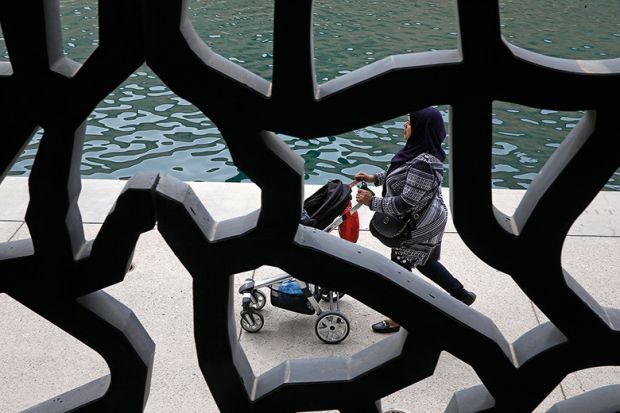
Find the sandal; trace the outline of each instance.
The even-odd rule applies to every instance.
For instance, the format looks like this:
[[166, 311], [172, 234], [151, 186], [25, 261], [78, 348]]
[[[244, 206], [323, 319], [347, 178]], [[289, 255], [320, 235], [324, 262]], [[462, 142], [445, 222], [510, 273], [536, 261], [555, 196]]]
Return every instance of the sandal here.
[[372, 329], [374, 332], [381, 333], [391, 333], [399, 331], [400, 327], [399, 325], [392, 325], [390, 324], [390, 320], [384, 320], [379, 322], [372, 325]]

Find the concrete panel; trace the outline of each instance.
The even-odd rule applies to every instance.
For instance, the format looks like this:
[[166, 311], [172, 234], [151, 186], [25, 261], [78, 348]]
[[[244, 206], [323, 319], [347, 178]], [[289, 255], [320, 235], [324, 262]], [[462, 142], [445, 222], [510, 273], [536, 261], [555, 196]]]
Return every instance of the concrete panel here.
[[15, 233], [11, 239], [12, 241], [25, 239], [30, 238], [30, 233], [27, 226], [24, 222], [21, 222], [19, 228]]
[[4, 294], [0, 294], [0, 364], [0, 395], [0, 412], [16, 412], [52, 398], [69, 390], [87, 383], [109, 373], [109, 369], [101, 356], [71, 336]]
[[[443, 413], [454, 392], [477, 385], [480, 381], [474, 370], [468, 365], [444, 351], [441, 356], [433, 376], [382, 399], [382, 405], [384, 409], [389, 408], [401, 409], [409, 413]], [[543, 413], [555, 403], [564, 399], [562, 393], [558, 387], [532, 413]]]
[[477, 375], [471, 367], [444, 351], [441, 355], [433, 376], [382, 399], [382, 407], [403, 409], [412, 413], [443, 413], [453, 395], [456, 391], [473, 386], [480, 383]]
[[562, 382], [562, 389], [567, 399], [584, 393], [591, 390], [611, 384], [620, 384], [620, 366], [607, 366], [605, 367], [600, 367], [583, 370], [569, 374], [565, 378]]
[[2, 242], [9, 241], [13, 237], [23, 224], [22, 222], [0, 222], [0, 239]]
[[5, 177], [0, 186], [0, 221], [23, 221], [28, 203], [29, 198], [28, 189], [28, 178], [22, 177]]
[[616, 237], [620, 236], [620, 192], [610, 191], [601, 191], [594, 199], [573, 225], [568, 233], [571, 235], [596, 236], [611, 236]]
[[620, 280], [617, 275], [620, 267], [620, 238], [614, 237], [582, 237], [568, 236], [565, 242], [562, 254], [562, 264], [565, 270], [576, 280], [603, 306], [620, 308]]
[[223, 220], [243, 215], [260, 208], [260, 188], [252, 183], [233, 183], [235, 184], [220, 182], [192, 182], [188, 183], [197, 196], [204, 204], [211, 215], [217, 220]]
[[82, 179], [82, 188], [78, 203], [82, 216], [83, 223], [102, 223], [112, 208], [122, 189], [127, 182], [123, 180], [118, 180]]

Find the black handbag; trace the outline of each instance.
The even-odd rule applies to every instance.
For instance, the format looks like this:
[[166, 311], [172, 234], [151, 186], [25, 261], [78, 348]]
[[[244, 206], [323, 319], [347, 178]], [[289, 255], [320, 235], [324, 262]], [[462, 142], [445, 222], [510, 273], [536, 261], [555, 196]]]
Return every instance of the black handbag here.
[[370, 222], [369, 228], [372, 235], [385, 245], [392, 248], [398, 247], [406, 240], [410, 237], [411, 229], [410, 225], [411, 221], [410, 219], [402, 219], [379, 212], [375, 212]]
[[422, 210], [404, 219], [396, 217], [380, 212], [375, 212], [372, 217], [369, 226], [371, 234], [386, 246], [393, 248], [399, 247], [404, 241], [410, 238], [411, 231], [417, 228], [417, 222], [424, 214], [432, 202], [434, 195], [429, 200]]
[[[369, 229], [372, 235], [385, 245], [391, 248], [399, 247], [403, 242], [410, 238], [411, 231], [417, 228], [417, 221], [423, 216], [433, 200], [441, 184], [441, 179], [433, 189], [433, 192], [426, 204], [420, 211], [403, 219], [380, 212], [375, 212], [369, 224]], [[386, 188], [384, 185], [383, 196], [385, 196]]]

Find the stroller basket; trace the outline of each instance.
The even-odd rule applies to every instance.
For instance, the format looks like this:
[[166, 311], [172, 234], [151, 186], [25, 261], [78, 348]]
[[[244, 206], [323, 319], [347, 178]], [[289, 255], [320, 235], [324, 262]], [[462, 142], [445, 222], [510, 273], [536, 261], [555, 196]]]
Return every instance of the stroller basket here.
[[282, 283], [276, 283], [269, 286], [271, 291], [270, 298], [271, 304], [276, 307], [303, 314], [311, 315], [315, 313], [315, 310], [304, 295], [290, 294], [281, 290]]

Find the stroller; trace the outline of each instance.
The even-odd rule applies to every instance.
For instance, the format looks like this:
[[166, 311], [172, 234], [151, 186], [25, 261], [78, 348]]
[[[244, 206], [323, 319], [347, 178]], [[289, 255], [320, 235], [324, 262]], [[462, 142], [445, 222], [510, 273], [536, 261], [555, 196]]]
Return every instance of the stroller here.
[[[349, 335], [350, 325], [346, 316], [339, 312], [339, 301], [345, 294], [307, 283], [292, 277], [287, 272], [257, 283], [252, 279], [246, 279], [244, 284], [238, 289], [242, 297], [241, 326], [246, 332], [255, 333], [261, 330], [264, 324], [264, 317], [259, 311], [265, 306], [267, 297], [259, 288], [267, 286], [270, 290], [270, 299], [273, 306], [298, 313], [310, 315], [315, 314], [319, 317], [315, 324], [315, 333], [324, 343], [333, 344], [342, 342]], [[356, 212], [361, 206], [360, 202], [351, 208], [351, 191], [356, 182], [347, 185], [338, 180], [331, 180], [304, 201], [301, 224], [329, 232], [339, 227], [339, 236], [356, 243], [359, 232], [359, 219]], [[321, 300], [329, 303], [329, 310], [325, 312], [319, 304]]]

